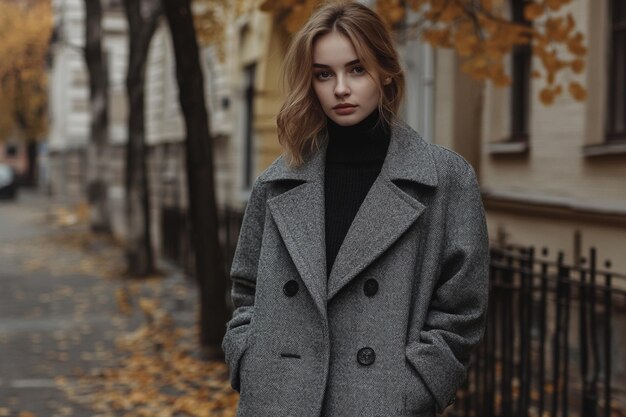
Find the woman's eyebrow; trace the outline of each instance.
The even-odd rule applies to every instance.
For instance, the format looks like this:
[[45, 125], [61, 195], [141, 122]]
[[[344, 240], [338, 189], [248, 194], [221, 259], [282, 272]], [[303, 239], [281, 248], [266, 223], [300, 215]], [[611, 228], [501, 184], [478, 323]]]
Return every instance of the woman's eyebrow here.
[[[354, 60], [353, 60], [345, 64], [344, 67], [347, 67], [360, 63], [360, 60], [358, 59]], [[313, 67], [320, 68], [330, 68], [330, 66], [328, 65], [316, 63], [313, 63]]]

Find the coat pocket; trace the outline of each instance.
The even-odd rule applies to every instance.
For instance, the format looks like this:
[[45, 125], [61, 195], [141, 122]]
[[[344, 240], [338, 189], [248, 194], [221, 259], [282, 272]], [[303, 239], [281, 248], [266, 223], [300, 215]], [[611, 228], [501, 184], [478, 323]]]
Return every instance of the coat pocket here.
[[434, 417], [436, 414], [436, 403], [434, 398], [426, 386], [421, 377], [409, 362], [405, 361], [405, 373], [406, 377], [404, 378], [405, 386], [402, 395], [402, 399], [406, 416], [425, 417]]
[[250, 355], [254, 355], [254, 348], [256, 336], [254, 330], [254, 320], [252, 320], [247, 331], [248, 332], [246, 340], [245, 347], [239, 358], [238, 363], [238, 375], [240, 383], [240, 395], [245, 388], [247, 379], [247, 372]]

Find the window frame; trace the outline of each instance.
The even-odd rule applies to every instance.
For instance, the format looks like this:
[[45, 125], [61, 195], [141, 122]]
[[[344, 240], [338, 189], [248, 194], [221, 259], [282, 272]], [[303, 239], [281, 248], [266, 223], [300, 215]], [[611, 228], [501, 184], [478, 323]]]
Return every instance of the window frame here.
[[[499, 141], [488, 143], [488, 153], [493, 156], [502, 155], [528, 155], [530, 146], [530, 127], [531, 91], [532, 45], [529, 43], [524, 45], [515, 45], [512, 50], [510, 59], [512, 84], [509, 88], [509, 112], [510, 122], [506, 136]], [[511, 21], [519, 24], [532, 25], [532, 23], [524, 18], [523, 9], [530, 0], [508, 0]]]
[[[511, 73], [512, 77], [511, 94], [511, 104], [510, 108], [511, 114], [510, 136], [509, 142], [528, 142], [530, 136], [529, 132], [531, 67], [532, 61], [532, 48], [530, 43], [523, 45], [515, 45], [511, 53]], [[523, 11], [529, 0], [510, 0], [511, 14], [511, 18], [513, 22], [530, 26], [532, 23], [524, 18]]]
[[[609, 0], [608, 7], [610, 23], [607, 35], [608, 37], [608, 48], [607, 77], [608, 81], [607, 86], [607, 109], [605, 131], [605, 143], [610, 144], [619, 144], [626, 143], [626, 58], [622, 65], [623, 67], [621, 73], [619, 72], [615, 62], [618, 56], [618, 48], [615, 40], [621, 33], [623, 45], [622, 48], [626, 51], [626, 12], [623, 21], [618, 21], [613, 12], [617, 1], [624, 1], [622, 0]], [[622, 114], [618, 114], [617, 103], [618, 88], [614, 88], [621, 85], [623, 91]], [[620, 131], [615, 128], [620, 123], [623, 130]], [[616, 120], [621, 116], [621, 121]]]

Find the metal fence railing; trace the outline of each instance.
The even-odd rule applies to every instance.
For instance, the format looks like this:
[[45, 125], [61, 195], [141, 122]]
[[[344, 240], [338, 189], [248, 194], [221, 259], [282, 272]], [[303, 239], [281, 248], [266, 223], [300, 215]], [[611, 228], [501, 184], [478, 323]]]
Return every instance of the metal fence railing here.
[[625, 283], [626, 277], [610, 271], [610, 262], [606, 262], [603, 269], [598, 268], [596, 250], [591, 249], [588, 259], [582, 259], [579, 266], [567, 265], [562, 253], [557, 254], [555, 261], [549, 261], [547, 249], [537, 258], [534, 249], [517, 247], [491, 248], [490, 295], [487, 329], [482, 344], [472, 356], [467, 381], [457, 396], [457, 403], [446, 412], [447, 416], [501, 417], [558, 416], [611, 417], [625, 415], [619, 400], [623, 398], [622, 387], [614, 386], [613, 368], [616, 361], [623, 361], [624, 347], [618, 347], [612, 342], [614, 333], [624, 331], [621, 327], [626, 300]]
[[[193, 243], [191, 239], [191, 224], [187, 210], [179, 207], [165, 207], [161, 207], [160, 223], [161, 241], [161, 251], [164, 258], [183, 268], [189, 275], [194, 275], [195, 268]], [[243, 210], [229, 206], [221, 206], [218, 215], [218, 233], [227, 275], [229, 274], [243, 217]]]

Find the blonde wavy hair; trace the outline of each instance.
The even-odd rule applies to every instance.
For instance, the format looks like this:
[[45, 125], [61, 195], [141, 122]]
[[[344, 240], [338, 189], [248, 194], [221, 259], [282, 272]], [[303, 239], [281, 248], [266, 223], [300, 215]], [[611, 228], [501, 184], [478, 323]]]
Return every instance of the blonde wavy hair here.
[[[362, 4], [346, 1], [325, 3], [314, 13], [303, 27], [295, 35], [289, 47], [281, 70], [282, 86], [286, 94], [286, 98], [277, 116], [278, 138], [290, 166], [300, 166], [308, 156], [320, 148], [322, 141], [326, 139], [326, 116], [312, 87], [313, 50], [316, 39], [326, 34], [335, 31], [347, 37], [352, 43], [356, 53], [364, 68], [370, 72], [374, 68], [379, 76], [380, 100], [378, 104], [379, 113], [382, 121], [390, 125], [397, 121], [396, 117], [405, 89], [404, 74], [388, 27], [374, 11]], [[381, 81], [388, 78], [392, 81], [387, 85]]]

